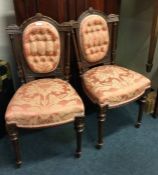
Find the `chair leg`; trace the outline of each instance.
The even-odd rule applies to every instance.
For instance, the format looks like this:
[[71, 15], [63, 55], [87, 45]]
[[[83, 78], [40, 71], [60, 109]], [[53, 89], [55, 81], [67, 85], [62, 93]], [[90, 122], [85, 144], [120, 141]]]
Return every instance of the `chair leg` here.
[[98, 118], [98, 141], [96, 147], [97, 149], [101, 149], [101, 148], [103, 144], [103, 139], [104, 129], [104, 125], [106, 118], [106, 113], [107, 107], [104, 107], [100, 108], [100, 110]]
[[76, 140], [77, 146], [76, 150], [75, 157], [79, 158], [80, 157], [82, 152], [82, 147], [81, 149], [82, 145], [82, 134], [84, 130], [84, 118], [82, 117], [76, 117], [75, 119], [74, 126], [76, 133]]
[[154, 107], [154, 111], [152, 115], [154, 117], [152, 118], [157, 118], [158, 112], [158, 91], [157, 89], [157, 94], [155, 103]]
[[21, 167], [20, 166], [22, 163], [20, 151], [19, 144], [18, 133], [18, 129], [15, 124], [8, 124], [10, 125], [6, 125], [7, 131], [10, 139], [13, 145], [13, 148], [15, 152], [16, 159], [16, 163], [17, 167]]
[[142, 123], [142, 121], [143, 113], [146, 102], [147, 93], [143, 93], [145, 94], [140, 98], [139, 103], [139, 109], [137, 121], [135, 125], [136, 128], [140, 128], [140, 127]]

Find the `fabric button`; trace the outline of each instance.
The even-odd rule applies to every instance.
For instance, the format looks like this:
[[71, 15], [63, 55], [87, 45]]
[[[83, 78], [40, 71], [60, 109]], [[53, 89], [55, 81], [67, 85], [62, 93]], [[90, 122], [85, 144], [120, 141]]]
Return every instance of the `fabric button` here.
[[41, 62], [45, 62], [46, 61], [45, 58], [41, 58], [40, 60]]
[[103, 29], [101, 30], [106, 31], [107, 30], [105, 26], [101, 28]]
[[39, 61], [36, 59], [34, 59], [33, 62], [36, 63]]
[[50, 62], [54, 62], [54, 61], [53, 57], [50, 57], [49, 60]]
[[53, 56], [57, 56], [57, 51], [53, 51]]

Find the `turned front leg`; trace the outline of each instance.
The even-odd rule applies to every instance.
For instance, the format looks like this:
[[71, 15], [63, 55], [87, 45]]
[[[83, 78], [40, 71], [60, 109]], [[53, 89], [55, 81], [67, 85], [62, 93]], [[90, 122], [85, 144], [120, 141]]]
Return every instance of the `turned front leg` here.
[[76, 133], [76, 140], [77, 146], [75, 155], [78, 159], [81, 155], [82, 151], [82, 134], [84, 130], [84, 118], [82, 117], [76, 117], [75, 119], [74, 126]]
[[97, 143], [96, 148], [100, 149], [102, 147], [103, 143], [104, 128], [104, 124], [106, 119], [106, 111], [107, 107], [100, 107], [100, 109], [98, 119], [98, 139]]
[[142, 119], [145, 106], [146, 103], [147, 93], [144, 93], [144, 94], [140, 99], [138, 102], [139, 102], [139, 109], [137, 121], [135, 125], [136, 128], [139, 128], [140, 127], [142, 123]]
[[158, 112], [158, 91], [157, 89], [157, 94], [154, 107], [153, 117], [156, 118], [157, 118]]
[[21, 157], [19, 144], [18, 133], [18, 128], [15, 126], [17, 125], [11, 124], [7, 125], [6, 124], [7, 131], [10, 139], [13, 145], [13, 148], [15, 152], [15, 153], [16, 164], [19, 168], [22, 163]]

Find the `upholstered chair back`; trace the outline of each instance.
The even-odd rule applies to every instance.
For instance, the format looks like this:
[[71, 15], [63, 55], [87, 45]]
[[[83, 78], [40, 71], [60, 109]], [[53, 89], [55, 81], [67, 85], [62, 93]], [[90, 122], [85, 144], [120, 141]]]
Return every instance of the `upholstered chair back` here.
[[70, 40], [70, 35], [66, 35], [71, 31], [69, 26], [66, 26], [58, 23], [52, 19], [41, 14], [35, 14], [37, 15], [27, 20], [20, 26], [9, 26], [7, 29], [11, 39], [13, 48], [18, 66], [18, 70], [20, 78], [22, 79], [22, 83], [30, 81], [36, 79], [44, 77], [44, 78], [48, 77], [55, 77], [69, 80], [69, 60], [68, 55], [70, 47], [70, 43], [68, 43]]
[[117, 15], [111, 15], [107, 16], [101, 12], [95, 10], [91, 8], [90, 9], [81, 14], [81, 15], [78, 19], [77, 24], [75, 21], [73, 25], [74, 26], [73, 39], [75, 46], [76, 53], [79, 65], [80, 75], [89, 69], [98, 65], [105, 64], [114, 64], [115, 55], [116, 51], [116, 41], [117, 25], [119, 20]]
[[33, 72], [40, 73], [48, 73], [54, 71], [57, 67], [59, 63], [60, 57], [61, 48], [59, 32], [57, 30], [53, 25], [48, 22], [44, 21], [37, 21], [30, 24], [24, 29], [23, 34], [22, 40], [23, 44], [24, 55], [28, 65]]
[[106, 55], [108, 50], [109, 44], [109, 34], [107, 22], [103, 17], [96, 14], [92, 14], [87, 16], [81, 21], [79, 29], [80, 43], [81, 48], [84, 55], [84, 59], [89, 62], [96, 62], [102, 60]]

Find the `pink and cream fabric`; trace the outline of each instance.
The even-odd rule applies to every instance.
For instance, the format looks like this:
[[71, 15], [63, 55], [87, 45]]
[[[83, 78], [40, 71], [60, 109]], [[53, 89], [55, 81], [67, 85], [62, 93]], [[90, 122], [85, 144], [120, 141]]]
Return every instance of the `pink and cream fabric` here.
[[106, 66], [101, 66], [94, 68], [91, 69], [84, 74], [83, 77], [84, 88], [85, 88], [89, 96], [93, 101], [101, 106], [103, 106], [107, 105], [110, 107], [114, 107], [123, 104], [127, 103], [136, 99], [144, 93], [146, 89], [150, 87], [151, 83], [149, 79], [138, 73], [128, 69], [121, 67], [113, 65], [104, 65]]
[[89, 62], [96, 62], [102, 60], [106, 55], [108, 51], [109, 43], [109, 37], [108, 26], [106, 20], [102, 17], [98, 15], [89, 15], [83, 19], [80, 24], [79, 32], [80, 44], [82, 51], [84, 54], [84, 59]]
[[63, 124], [69, 122], [74, 121], [74, 117], [84, 116], [84, 107], [83, 103], [81, 99], [76, 92], [71, 86], [70, 84], [63, 80], [59, 79], [41, 79], [32, 81], [20, 87], [15, 94], [9, 104], [5, 116], [7, 124], [15, 124], [19, 127], [28, 128], [45, 127]]
[[59, 33], [55, 27], [51, 24], [45, 21], [38, 21], [30, 24], [24, 29], [23, 34], [23, 45], [24, 55], [27, 62], [31, 70], [36, 73], [48, 73], [55, 70], [57, 67], [59, 63], [60, 59], [60, 50], [61, 52], [60, 45], [61, 45], [60, 40]]

